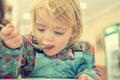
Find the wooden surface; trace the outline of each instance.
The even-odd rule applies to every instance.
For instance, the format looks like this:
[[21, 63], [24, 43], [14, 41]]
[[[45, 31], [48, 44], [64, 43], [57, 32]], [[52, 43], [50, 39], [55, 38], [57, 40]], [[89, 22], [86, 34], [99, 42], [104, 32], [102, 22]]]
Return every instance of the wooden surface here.
[[104, 66], [98, 65], [96, 66], [99, 71], [100, 71], [101, 75], [101, 80], [107, 80], [106, 67]]

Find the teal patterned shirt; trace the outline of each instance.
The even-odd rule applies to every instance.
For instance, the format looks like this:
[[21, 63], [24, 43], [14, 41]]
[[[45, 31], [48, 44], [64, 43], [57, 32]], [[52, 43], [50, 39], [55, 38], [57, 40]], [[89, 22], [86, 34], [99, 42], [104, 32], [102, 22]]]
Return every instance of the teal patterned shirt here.
[[36, 47], [33, 47], [29, 41], [29, 40], [34, 43], [37, 43], [37, 41], [34, 36], [30, 35], [27, 35], [27, 36], [23, 38], [23, 43], [20, 48], [15, 49], [11, 49], [4, 45], [4, 44], [1, 38], [0, 39], [0, 79], [14, 78], [18, 78], [19, 74], [20, 75], [25, 78], [31, 78], [29, 77], [35, 78], [39, 77], [40, 78], [75, 78], [79, 78], [80, 75], [85, 74], [89, 76], [94, 80], [100, 80], [100, 73], [97, 69], [95, 63], [94, 48], [90, 43], [81, 41], [80, 44], [80, 49], [76, 49], [69, 47], [67, 47], [61, 51], [57, 54], [53, 56], [48, 57], [50, 56], [45, 55], [43, 51], [35, 48]]

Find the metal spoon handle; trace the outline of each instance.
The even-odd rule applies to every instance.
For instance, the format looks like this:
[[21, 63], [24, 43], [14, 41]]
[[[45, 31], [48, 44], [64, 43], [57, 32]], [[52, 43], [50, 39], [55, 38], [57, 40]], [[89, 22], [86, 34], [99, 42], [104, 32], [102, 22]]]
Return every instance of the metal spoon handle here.
[[[27, 39], [31, 44], [32, 45], [35, 47], [40, 49], [41, 50], [45, 49], [46, 48], [50, 48], [52, 46], [44, 46], [40, 45], [42, 46], [38, 45], [37, 45], [33, 43], [26, 37]], [[0, 29], [4, 28], [5, 26], [4, 27], [1, 23], [0, 25]]]
[[1, 23], [0, 25], [0, 29], [4, 28], [5, 26], [4, 27]]

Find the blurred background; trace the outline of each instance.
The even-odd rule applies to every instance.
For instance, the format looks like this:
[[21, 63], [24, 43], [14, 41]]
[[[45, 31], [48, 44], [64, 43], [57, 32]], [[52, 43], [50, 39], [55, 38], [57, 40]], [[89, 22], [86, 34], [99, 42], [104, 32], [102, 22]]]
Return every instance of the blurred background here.
[[[120, 27], [120, 0], [80, 0], [80, 5], [82, 10], [83, 20], [84, 29], [83, 34], [81, 40], [83, 40], [88, 41], [95, 46], [95, 51], [96, 63], [98, 68], [102, 74], [102, 80], [120, 80]], [[21, 30], [21, 34], [29, 34], [32, 30], [31, 18], [30, 13], [31, 6], [34, 0], [6, 0], [8, 5], [8, 8], [6, 12], [5, 18], [10, 21], [17, 27]]]

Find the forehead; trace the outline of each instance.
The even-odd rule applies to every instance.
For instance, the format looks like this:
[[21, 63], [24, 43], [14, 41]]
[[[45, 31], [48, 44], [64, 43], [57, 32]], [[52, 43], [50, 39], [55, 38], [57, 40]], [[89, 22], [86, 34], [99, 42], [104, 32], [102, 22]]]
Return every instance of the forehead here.
[[68, 21], [61, 15], [57, 16], [55, 16], [54, 12], [47, 9], [41, 8], [39, 10], [38, 8], [35, 12], [35, 16], [36, 18], [35, 17], [36, 21], [37, 24], [40, 24], [51, 25], [49, 26], [53, 25], [51, 26], [64, 27], [72, 27], [72, 24]]

